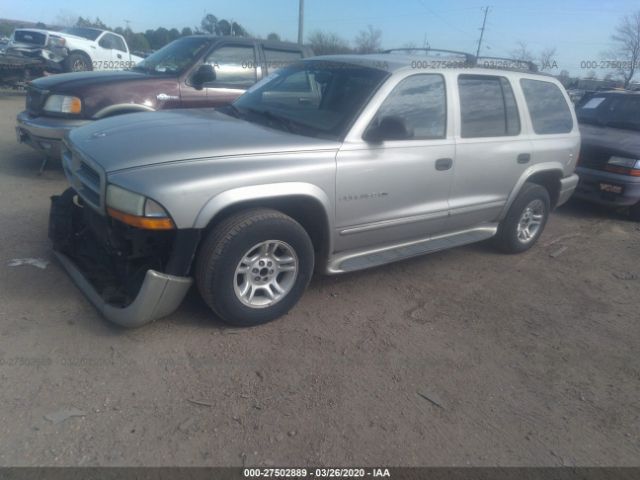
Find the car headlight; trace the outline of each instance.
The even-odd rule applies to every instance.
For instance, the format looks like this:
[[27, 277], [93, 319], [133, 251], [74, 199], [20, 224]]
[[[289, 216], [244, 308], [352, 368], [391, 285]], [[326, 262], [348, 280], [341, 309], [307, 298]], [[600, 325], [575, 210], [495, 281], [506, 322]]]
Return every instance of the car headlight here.
[[80, 98], [74, 96], [58, 95], [52, 95], [48, 97], [43, 110], [54, 113], [63, 113], [80, 114], [82, 107], [82, 103]]
[[50, 36], [48, 42], [49, 46], [52, 47], [64, 47], [66, 43], [66, 39], [62, 37], [54, 36]]
[[153, 200], [142, 195], [135, 193], [112, 184], [108, 184], [106, 194], [106, 200], [107, 212], [111, 217], [131, 226], [144, 229], [161, 230], [167, 230], [174, 229], [175, 225], [166, 210], [159, 204]]

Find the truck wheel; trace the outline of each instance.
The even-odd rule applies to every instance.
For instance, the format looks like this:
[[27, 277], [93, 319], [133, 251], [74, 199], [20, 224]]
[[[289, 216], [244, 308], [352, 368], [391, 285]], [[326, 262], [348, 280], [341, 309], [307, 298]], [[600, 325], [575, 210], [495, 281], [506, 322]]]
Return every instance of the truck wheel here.
[[312, 243], [307, 233], [299, 223], [278, 211], [267, 209], [251, 209], [232, 216], [213, 229], [205, 239], [198, 254], [195, 269], [196, 282], [201, 296], [213, 311], [225, 322], [237, 326], [252, 326], [265, 323], [284, 315], [299, 301], [311, 278], [314, 264], [314, 252]]
[[630, 217], [632, 220], [640, 222], [640, 202], [639, 202], [634, 205], [630, 207], [629, 211]]
[[73, 72], [88, 71], [92, 70], [92, 66], [90, 60], [85, 53], [73, 52], [67, 56], [64, 60], [64, 68], [65, 72]]
[[511, 206], [506, 216], [500, 224], [495, 238], [495, 242], [499, 249], [506, 253], [518, 253], [526, 251], [533, 246], [543, 231], [549, 216], [550, 206], [550, 199], [548, 191], [542, 186], [531, 183], [525, 183], [521, 191]]

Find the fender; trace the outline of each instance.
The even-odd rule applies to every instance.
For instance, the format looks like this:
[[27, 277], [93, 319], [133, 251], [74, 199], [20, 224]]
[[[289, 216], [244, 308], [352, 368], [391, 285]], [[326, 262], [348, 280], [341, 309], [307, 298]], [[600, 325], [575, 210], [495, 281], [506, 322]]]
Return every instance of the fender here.
[[102, 109], [96, 113], [93, 117], [94, 119], [98, 119], [116, 114], [119, 112], [123, 113], [144, 112], [152, 112], [156, 110], [145, 105], [130, 103], [126, 103], [124, 104], [119, 104], [111, 105]]
[[316, 201], [321, 205], [325, 212], [327, 220], [329, 251], [332, 252], [333, 240], [333, 212], [329, 198], [323, 190], [312, 184], [301, 182], [287, 182], [285, 183], [275, 183], [236, 188], [217, 194], [206, 203], [197, 215], [193, 228], [201, 229], [205, 228], [216, 215], [224, 209], [232, 205], [248, 201], [263, 200], [289, 196], [300, 196], [307, 197]]
[[564, 177], [564, 165], [559, 162], [545, 162], [533, 165], [532, 165], [525, 170], [517, 181], [508, 198], [499, 217], [499, 220], [503, 220], [516, 197], [527, 180], [536, 174], [550, 172], [559, 174], [561, 178]]

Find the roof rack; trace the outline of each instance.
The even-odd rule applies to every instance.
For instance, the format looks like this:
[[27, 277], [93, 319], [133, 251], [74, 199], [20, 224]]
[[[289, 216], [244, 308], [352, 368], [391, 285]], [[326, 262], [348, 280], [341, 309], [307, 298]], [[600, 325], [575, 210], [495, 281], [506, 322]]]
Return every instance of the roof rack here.
[[476, 66], [483, 68], [494, 68], [512, 70], [525, 70], [534, 73], [538, 73], [538, 68], [536, 64], [531, 61], [502, 57], [481, 56], [476, 58]]
[[421, 51], [426, 53], [429, 52], [436, 52], [452, 54], [465, 57], [465, 61], [469, 64], [474, 65], [476, 62], [476, 57], [473, 55], [465, 52], [452, 50], [432, 48], [417, 48], [409, 47], [407, 48], [397, 48], [385, 50], [381, 52], [386, 54], [396, 52], [406, 52]]

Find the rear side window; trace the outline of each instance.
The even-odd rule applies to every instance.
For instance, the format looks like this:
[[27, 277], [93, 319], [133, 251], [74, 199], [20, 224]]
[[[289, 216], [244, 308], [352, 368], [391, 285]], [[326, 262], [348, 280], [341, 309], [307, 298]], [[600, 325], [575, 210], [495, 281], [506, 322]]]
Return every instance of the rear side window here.
[[530, 114], [535, 134], [548, 134], [567, 133], [571, 131], [573, 127], [573, 122], [570, 110], [564, 97], [558, 86], [552, 83], [543, 81], [526, 79], [521, 79], [520, 81]]
[[458, 85], [460, 94], [461, 114], [461, 134], [463, 138], [511, 136], [520, 134], [520, 121], [517, 106], [510, 83], [506, 78], [480, 75], [461, 75], [458, 80]]
[[431, 74], [417, 74], [409, 77], [401, 81], [387, 97], [379, 109], [372, 123], [375, 127], [383, 117], [392, 116], [397, 117], [403, 120], [411, 136], [410, 139], [437, 139], [445, 137], [446, 129], [446, 99], [444, 79], [441, 75]]
[[278, 50], [264, 47], [263, 49], [265, 56], [268, 71], [270, 72], [290, 65], [302, 59], [302, 54], [300, 51], [282, 50]]

